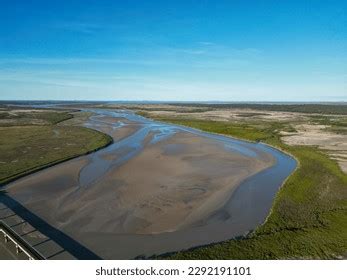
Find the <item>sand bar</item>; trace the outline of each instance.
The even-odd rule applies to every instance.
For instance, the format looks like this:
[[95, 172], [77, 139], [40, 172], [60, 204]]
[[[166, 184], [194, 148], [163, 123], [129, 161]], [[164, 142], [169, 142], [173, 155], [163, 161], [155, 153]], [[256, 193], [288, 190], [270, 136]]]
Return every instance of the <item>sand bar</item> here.
[[[230, 201], [243, 201], [251, 195], [239, 193], [240, 184], [247, 184], [254, 188], [254, 182], [259, 182], [258, 190], [264, 185], [263, 193], [267, 192], [265, 188], [268, 184], [261, 180], [261, 176], [268, 178], [272, 169], [277, 168], [289, 157], [262, 144], [254, 144], [219, 136], [211, 136], [188, 129], [153, 122], [127, 112], [112, 112], [105, 110], [100, 110], [87, 121], [86, 126], [105, 132], [113, 137], [115, 143], [95, 153], [66, 162], [23, 178], [6, 186], [9, 195], [48, 223], [71, 237], [102, 258], [132, 258], [143, 255], [148, 256], [222, 240], [244, 233], [253, 228], [265, 218], [272, 201], [266, 201], [266, 207], [262, 207], [263, 211], [258, 211], [254, 198], [250, 197], [251, 206], [245, 209]], [[293, 169], [293, 164], [272, 184], [277, 188]], [[253, 209], [248, 218], [243, 215]], [[243, 218], [244, 223], [240, 224], [237, 217]], [[276, 191], [275, 187], [271, 192], [272, 199]]]

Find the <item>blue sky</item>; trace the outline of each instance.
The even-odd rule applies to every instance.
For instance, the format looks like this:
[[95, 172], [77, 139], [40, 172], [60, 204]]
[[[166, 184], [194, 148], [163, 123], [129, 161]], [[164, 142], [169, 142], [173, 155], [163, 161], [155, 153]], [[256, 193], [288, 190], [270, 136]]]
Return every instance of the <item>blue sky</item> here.
[[156, 0], [79, 0], [61, 1], [31, 0], [0, 0], [0, 99], [101, 100], [168, 100], [193, 101], [347, 101], [347, 1], [307, 1], [187, 0], [164, 1]]

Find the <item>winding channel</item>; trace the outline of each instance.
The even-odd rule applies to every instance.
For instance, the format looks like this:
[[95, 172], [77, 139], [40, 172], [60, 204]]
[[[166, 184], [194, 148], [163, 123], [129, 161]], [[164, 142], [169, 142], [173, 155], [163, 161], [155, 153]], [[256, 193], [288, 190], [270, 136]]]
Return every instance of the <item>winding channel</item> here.
[[80, 109], [94, 113], [83, 126], [109, 134], [113, 137], [114, 143], [105, 148], [94, 153], [65, 162], [22, 178], [6, 186], [8, 196], [45, 221], [51, 226], [74, 240], [101, 258], [108, 259], [125, 259], [151, 256], [221, 241], [244, 235], [264, 222], [269, 213], [275, 196], [281, 185], [294, 170], [297, 164], [294, 158], [265, 144], [248, 142], [220, 135], [216, 135], [185, 127], [158, 122], [139, 116], [130, 111], [97, 109]]

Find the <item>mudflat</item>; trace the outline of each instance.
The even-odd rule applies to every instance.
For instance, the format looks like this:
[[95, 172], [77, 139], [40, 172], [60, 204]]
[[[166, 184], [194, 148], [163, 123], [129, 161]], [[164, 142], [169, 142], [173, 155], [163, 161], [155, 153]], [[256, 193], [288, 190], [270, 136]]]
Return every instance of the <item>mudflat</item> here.
[[[187, 130], [134, 118], [131, 114], [129, 118], [100, 115], [89, 118], [86, 126], [108, 133], [114, 138], [114, 144], [95, 153], [77, 158], [28, 176], [8, 185], [7, 190], [8, 194], [51, 225], [67, 234], [104, 258], [130, 258], [145, 254], [162, 253], [168, 250], [187, 248], [194, 245], [184, 241], [184, 233], [215, 222], [215, 218], [208, 219], [225, 205], [242, 181], [274, 165], [276, 161], [272, 155], [255, 147], [241, 144], [227, 145], [223, 142]], [[165, 245], [162, 237], [169, 233], [177, 233], [176, 239], [183, 238], [183, 243]], [[149, 240], [151, 245], [139, 247], [140, 243]], [[193, 239], [190, 233], [189, 240]]]

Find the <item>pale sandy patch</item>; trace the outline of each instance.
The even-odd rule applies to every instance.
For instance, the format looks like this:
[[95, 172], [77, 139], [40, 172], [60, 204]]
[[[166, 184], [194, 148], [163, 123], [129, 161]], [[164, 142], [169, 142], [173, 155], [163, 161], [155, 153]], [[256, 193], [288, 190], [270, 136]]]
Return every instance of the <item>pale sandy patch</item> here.
[[296, 133], [282, 133], [282, 139], [286, 144], [293, 145], [305, 145], [316, 146], [323, 150], [325, 150], [331, 158], [336, 160], [343, 171], [347, 173], [347, 135], [340, 134], [336, 134], [332, 132], [325, 130], [329, 127], [324, 125], [304, 124], [299, 125], [295, 126]]

